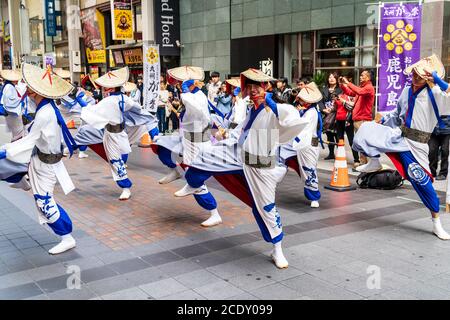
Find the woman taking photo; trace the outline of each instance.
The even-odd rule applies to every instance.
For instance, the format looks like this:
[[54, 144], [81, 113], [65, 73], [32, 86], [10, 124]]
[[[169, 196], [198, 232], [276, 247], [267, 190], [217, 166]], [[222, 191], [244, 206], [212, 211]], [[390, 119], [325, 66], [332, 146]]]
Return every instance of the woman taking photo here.
[[339, 77], [337, 73], [331, 73], [327, 79], [327, 83], [322, 90], [323, 99], [321, 103], [319, 104], [321, 112], [325, 115], [323, 123], [324, 123], [324, 128], [323, 128], [328, 140], [331, 144], [328, 145], [329, 151], [329, 155], [323, 160], [335, 160], [335, 155], [334, 151], [335, 149], [335, 145], [338, 141], [336, 131], [336, 116], [337, 110], [335, 102], [337, 98], [342, 92], [338, 84]]

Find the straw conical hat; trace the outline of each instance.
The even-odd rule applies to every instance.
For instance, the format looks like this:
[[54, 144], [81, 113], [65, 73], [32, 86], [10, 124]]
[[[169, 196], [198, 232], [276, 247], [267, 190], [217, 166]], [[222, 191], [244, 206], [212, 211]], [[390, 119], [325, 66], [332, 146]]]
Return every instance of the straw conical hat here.
[[233, 78], [226, 80], [226, 89], [228, 94], [232, 94], [233, 88], [240, 88], [240, 78]]
[[85, 87], [89, 84], [91, 85], [96, 89], [98, 88], [97, 84], [94, 82], [90, 74], [86, 75], [81, 81], [81, 84], [83, 88], [87, 88]]
[[175, 68], [167, 71], [167, 78], [169, 83], [172, 84], [179, 81], [179, 82], [183, 82], [189, 80], [194, 80], [203, 81], [205, 76], [204, 71], [203, 69], [199, 67], [188, 66], [184, 66], [182, 67]]
[[127, 93], [133, 92], [133, 91], [137, 89], [137, 85], [131, 82], [128, 82], [122, 87], [124, 92]]
[[5, 80], [14, 82], [19, 81], [23, 78], [22, 77], [21, 70], [1, 70], [0, 73], [1, 78], [2, 78]]
[[241, 73], [240, 79], [240, 83], [244, 98], [246, 95], [245, 91], [247, 84], [248, 80], [254, 81], [260, 83], [264, 83], [272, 81], [276, 80], [275, 79], [267, 75], [263, 72], [260, 70], [251, 68]]
[[424, 71], [428, 71], [431, 73], [434, 71], [436, 71], [439, 77], [442, 79], [445, 77], [445, 69], [443, 64], [439, 58], [434, 54], [433, 55], [422, 59], [416, 63], [410, 66], [404, 70], [404, 73], [408, 75], [412, 73], [414, 71], [416, 71], [418, 75], [425, 79], [426, 76], [426, 72]]
[[56, 68], [52, 70], [56, 75], [64, 79], [69, 79], [71, 78], [71, 74], [70, 71], [62, 69], [63, 68]]
[[121, 87], [128, 81], [129, 77], [129, 71], [128, 67], [127, 67], [120, 69], [112, 71], [111, 71], [107, 73], [101, 77], [95, 80], [95, 83], [104, 88], [114, 88]]
[[298, 98], [307, 103], [311, 104], [316, 103], [322, 100], [323, 98], [322, 93], [314, 82], [311, 82], [302, 89], [298, 95]]
[[30, 64], [24, 63], [22, 66], [22, 71], [23, 79], [29, 88], [41, 96], [47, 98], [54, 99], [58, 99], [62, 97], [66, 96], [71, 93], [74, 88], [72, 85], [60, 77], [52, 73], [50, 68], [46, 70], [40, 68]]

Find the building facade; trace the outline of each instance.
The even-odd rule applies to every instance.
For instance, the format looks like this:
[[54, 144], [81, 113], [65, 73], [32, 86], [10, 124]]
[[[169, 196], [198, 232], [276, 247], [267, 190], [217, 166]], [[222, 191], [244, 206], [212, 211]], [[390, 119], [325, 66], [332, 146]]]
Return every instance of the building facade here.
[[[191, 64], [201, 66], [210, 71], [220, 71], [224, 76], [236, 74], [249, 67], [260, 68], [260, 61], [273, 60], [273, 73], [275, 77], [285, 76], [290, 80], [312, 75], [319, 71], [327, 72], [336, 71], [357, 79], [362, 68], [375, 70], [377, 62], [377, 49], [378, 3], [369, 4], [364, 0], [181, 0], [181, 40], [183, 44], [181, 56], [181, 64]], [[442, 57], [448, 71], [450, 67], [449, 42], [449, 18], [450, 2], [441, 0], [424, 0], [423, 5], [422, 46], [422, 55], [435, 53]]]

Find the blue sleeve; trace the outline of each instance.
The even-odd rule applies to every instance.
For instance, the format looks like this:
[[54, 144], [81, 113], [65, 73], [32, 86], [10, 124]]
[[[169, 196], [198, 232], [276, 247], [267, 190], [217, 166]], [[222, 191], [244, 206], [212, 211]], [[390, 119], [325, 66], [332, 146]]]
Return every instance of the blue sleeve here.
[[0, 150], [0, 159], [6, 159], [7, 155], [7, 154], [6, 150]]
[[442, 91], [447, 92], [449, 88], [449, 84], [447, 83], [439, 77], [436, 71], [435, 70], [432, 74], [435, 84], [439, 86], [439, 87]]
[[185, 93], [190, 93], [190, 87], [195, 84], [195, 81], [193, 80], [186, 80], [188, 81], [184, 81], [182, 85], [182, 92]]
[[278, 110], [276, 102], [272, 99], [273, 93], [266, 93], [265, 103], [266, 101], [266, 103], [274, 113], [278, 118]]

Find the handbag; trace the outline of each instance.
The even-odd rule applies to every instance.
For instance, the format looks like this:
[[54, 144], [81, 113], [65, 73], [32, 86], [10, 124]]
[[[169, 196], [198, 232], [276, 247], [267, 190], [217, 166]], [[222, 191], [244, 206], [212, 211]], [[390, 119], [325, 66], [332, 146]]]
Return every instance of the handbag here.
[[363, 173], [358, 177], [357, 182], [358, 186], [363, 189], [393, 190], [402, 186], [403, 184], [403, 179], [397, 170], [386, 169], [388, 170], [382, 170], [377, 172], [367, 173]]
[[324, 122], [322, 123], [324, 123], [323, 127], [324, 131], [329, 130], [334, 130], [335, 125], [336, 121], [336, 113], [337, 112], [333, 111], [328, 114], [325, 115]]

